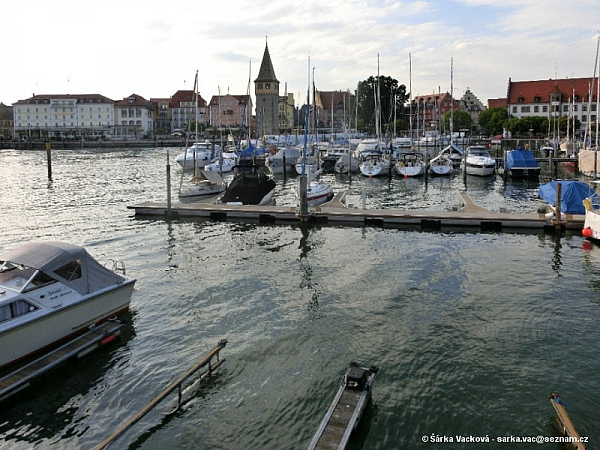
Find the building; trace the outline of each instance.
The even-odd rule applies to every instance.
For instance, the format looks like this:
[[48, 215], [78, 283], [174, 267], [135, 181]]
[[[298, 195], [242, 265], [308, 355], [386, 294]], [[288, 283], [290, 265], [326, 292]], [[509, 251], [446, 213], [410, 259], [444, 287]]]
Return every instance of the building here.
[[453, 110], [460, 110], [460, 103], [451, 97], [449, 93], [439, 93], [435, 94], [417, 96], [412, 99], [413, 128], [417, 128], [421, 130], [433, 130], [438, 129], [438, 125], [445, 112]]
[[287, 93], [286, 95], [279, 97], [278, 106], [279, 130], [287, 132], [291, 132], [295, 125], [294, 117], [296, 112], [295, 107], [294, 97], [292, 93]]
[[332, 129], [336, 132], [342, 132], [349, 128], [350, 95], [349, 91], [317, 91], [316, 93], [319, 98], [318, 105], [319, 103], [322, 107], [319, 113], [319, 121], [322, 127]]
[[208, 122], [206, 120], [207, 112], [207, 102], [198, 94], [197, 103], [197, 112], [196, 109], [196, 99], [194, 90], [178, 90], [172, 97], [170, 102], [171, 114], [171, 132], [182, 131], [187, 130], [190, 125], [196, 122], [200, 125], [204, 125]]
[[468, 86], [465, 92], [459, 101], [460, 109], [469, 113], [474, 127], [479, 127], [479, 116], [483, 110], [487, 109], [483, 104], [471, 91]]
[[154, 124], [153, 120], [155, 107], [153, 103], [136, 94], [131, 95], [115, 103], [115, 130], [114, 135], [121, 138], [125, 137], [144, 138], [150, 137], [154, 132]]
[[171, 126], [171, 110], [170, 106], [171, 98], [151, 98], [150, 100], [155, 106], [153, 119], [154, 121], [154, 131], [156, 135], [168, 135], [172, 133]]
[[541, 116], [550, 119], [566, 116], [578, 119], [584, 128], [587, 123], [595, 123], [597, 114], [596, 97], [596, 90], [590, 87], [596, 86], [594, 78], [579, 78], [555, 79], [532, 81], [521, 81], [513, 82], [509, 77], [507, 93], [506, 106], [508, 114], [519, 119], [534, 116]]
[[211, 98], [208, 108], [209, 124], [212, 127], [224, 127], [228, 129], [233, 129], [248, 128], [250, 119], [252, 112], [252, 100], [250, 95], [234, 95], [228, 94], [222, 96], [218, 95]]
[[280, 134], [279, 121], [279, 82], [276, 77], [268, 48], [268, 44], [266, 44], [258, 76], [254, 81], [256, 101], [256, 124], [260, 135], [276, 135]]
[[107, 97], [97, 94], [87, 94], [77, 95], [65, 94], [63, 95], [35, 95], [27, 99], [19, 101], [13, 104], [13, 118], [15, 135], [31, 139], [62, 138], [72, 139], [78, 137], [103, 137], [113, 133], [115, 122], [115, 102]]
[[14, 128], [13, 107], [0, 103], [0, 139], [7, 140], [12, 139], [14, 132]]

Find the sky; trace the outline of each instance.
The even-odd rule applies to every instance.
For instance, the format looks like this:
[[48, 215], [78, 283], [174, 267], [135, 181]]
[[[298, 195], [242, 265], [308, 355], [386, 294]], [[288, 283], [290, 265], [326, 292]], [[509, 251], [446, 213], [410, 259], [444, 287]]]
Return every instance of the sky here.
[[3, 0], [0, 17], [3, 44], [0, 56], [0, 102], [8, 105], [35, 95], [78, 94], [100, 94], [117, 101], [134, 93], [146, 98], [168, 98], [181, 89], [193, 89], [195, 75], [198, 70], [200, 95], [208, 102], [213, 95], [245, 95], [249, 90], [254, 98], [254, 84], [267, 42], [282, 96], [286, 91], [305, 102], [310, 75], [319, 91], [355, 90], [358, 82], [378, 74], [396, 79], [416, 96], [439, 92], [451, 92], [459, 99], [468, 88], [486, 105], [488, 99], [506, 97], [509, 77], [514, 81], [590, 77], [594, 75], [600, 19], [600, 10], [594, 0], [450, 0], [446, 1], [344, 0], [317, 1], [313, 0], [195, 0], [147, 1], [107, 0], [92, 2], [81, 0]]

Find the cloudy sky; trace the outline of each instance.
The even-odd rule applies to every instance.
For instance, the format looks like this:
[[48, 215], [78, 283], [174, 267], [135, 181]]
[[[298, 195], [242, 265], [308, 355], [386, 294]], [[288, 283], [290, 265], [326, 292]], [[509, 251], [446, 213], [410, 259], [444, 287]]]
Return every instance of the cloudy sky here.
[[379, 60], [379, 73], [410, 86], [409, 53], [412, 64], [412, 95], [451, 90], [457, 98], [468, 88], [486, 104], [488, 98], [505, 97], [509, 78], [515, 81], [573, 77], [591, 77], [594, 73], [600, 9], [593, 0], [450, 0], [446, 1], [344, 0], [317, 1], [313, 0], [195, 0], [147, 1], [107, 0], [92, 2], [81, 0], [3, 0], [0, 18], [3, 41], [0, 66], [0, 102], [10, 104], [37, 94], [101, 94], [117, 101], [135, 92], [146, 98], [169, 97], [180, 89], [192, 89], [196, 70], [199, 74], [200, 93], [206, 100], [219, 93], [246, 94], [249, 80], [256, 79], [267, 39], [281, 94], [286, 90], [304, 99], [306, 95], [309, 67], [314, 68], [315, 84], [319, 90], [355, 90], [357, 82], [377, 74]]

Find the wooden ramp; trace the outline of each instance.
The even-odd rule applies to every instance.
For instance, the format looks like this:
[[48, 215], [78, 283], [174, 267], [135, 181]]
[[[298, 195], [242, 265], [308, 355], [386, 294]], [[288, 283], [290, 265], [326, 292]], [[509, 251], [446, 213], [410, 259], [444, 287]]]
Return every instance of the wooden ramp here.
[[102, 345], [112, 342], [120, 333], [120, 329], [123, 324], [119, 321], [108, 321], [98, 326], [51, 351], [0, 379], [0, 402], [29, 386], [32, 380], [65, 361], [70, 358], [84, 356]]
[[309, 450], [318, 450], [333, 449], [344, 450], [352, 433], [356, 428], [371, 397], [371, 390], [378, 368], [372, 367], [368, 369], [359, 367], [352, 362], [342, 380], [342, 384], [308, 447]]
[[565, 439], [563, 442], [572, 448], [579, 450], [585, 450], [584, 441], [576, 430], [574, 425], [569, 416], [558, 394], [553, 392], [549, 396], [551, 403], [554, 408], [557, 415], [558, 424]]

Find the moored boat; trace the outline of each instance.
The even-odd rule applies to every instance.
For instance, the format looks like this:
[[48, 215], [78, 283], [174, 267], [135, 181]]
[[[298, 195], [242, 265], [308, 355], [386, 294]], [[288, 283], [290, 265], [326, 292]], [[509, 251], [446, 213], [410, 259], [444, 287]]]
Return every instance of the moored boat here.
[[254, 170], [249, 172], [243, 171], [236, 175], [222, 195], [218, 200], [222, 203], [237, 205], [266, 205], [270, 203], [276, 184], [272, 177], [261, 170]]
[[512, 178], [525, 179], [534, 179], [539, 177], [541, 169], [532, 152], [522, 148], [508, 151], [506, 157], [506, 165], [505, 170]]
[[421, 154], [417, 152], [407, 152], [399, 154], [399, 160], [395, 163], [396, 172], [401, 176], [408, 177], [412, 177], [421, 176], [425, 174], [426, 165]]
[[127, 312], [136, 280], [116, 271], [123, 265], [114, 261], [113, 270], [106, 268], [94, 259], [83, 247], [62, 242], [40, 242], [26, 244], [0, 255], [0, 348], [0, 367], [7, 366], [77, 335], [102, 322]]
[[443, 176], [453, 174], [454, 166], [450, 157], [444, 154], [440, 154], [429, 161], [429, 173], [433, 175]]
[[484, 146], [470, 146], [466, 148], [465, 165], [462, 169], [466, 171], [466, 175], [486, 176], [490, 176], [494, 174], [496, 169], [496, 161], [491, 157], [488, 149]]
[[389, 174], [390, 166], [389, 161], [385, 158], [381, 156], [369, 156], [359, 165], [359, 169], [362, 175], [370, 177], [387, 175]]

